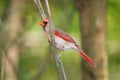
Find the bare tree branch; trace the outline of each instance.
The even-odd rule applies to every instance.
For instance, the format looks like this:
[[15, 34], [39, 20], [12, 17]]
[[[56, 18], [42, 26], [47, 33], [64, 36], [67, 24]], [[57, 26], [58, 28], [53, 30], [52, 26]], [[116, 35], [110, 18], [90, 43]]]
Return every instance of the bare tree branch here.
[[0, 30], [1, 34], [0, 37], [1, 35], [1, 39], [2, 51], [1, 49], [2, 57], [1, 56], [2, 60], [1, 71], [1, 80], [5, 79], [4, 78], [4, 55], [5, 55], [3, 51], [4, 47], [4, 45], [3, 40], [4, 42], [3, 37], [3, 29], [1, 19], [0, 22], [0, 28], [1, 32]]
[[38, 8], [41, 16], [43, 21], [45, 18], [46, 20], [46, 16], [41, 4], [40, 0], [34, 0], [34, 1]]
[[[54, 58], [56, 65], [59, 78], [59, 80], [67, 80], [66, 74], [65, 73], [62, 61], [58, 58], [58, 55], [55, 43], [53, 29], [53, 23], [51, 18], [51, 14], [49, 6], [48, 0], [45, 0], [46, 7], [49, 21], [50, 28], [51, 42], [51, 46], [53, 53]], [[43, 20], [47, 18], [46, 17], [43, 9], [41, 4], [40, 0], [34, 0], [34, 1], [38, 8], [40, 13]]]
[[59, 76], [59, 80], [67, 80], [67, 79], [64, 69], [62, 62], [60, 59], [59, 57], [58, 59], [57, 48], [56, 50], [56, 45], [54, 37], [54, 29], [52, 20], [51, 15], [50, 9], [49, 6], [48, 0], [45, 0], [46, 7], [49, 21], [50, 32], [51, 40], [51, 46], [53, 53], [54, 59], [57, 67], [57, 71]]
[[1, 73], [1, 80], [4, 80], [5, 72], [5, 58], [10, 64], [11, 62], [11, 65], [13, 68], [16, 74], [17, 74], [17, 71], [13, 63], [10, 58], [6, 55], [7, 53], [7, 51], [10, 46], [6, 47], [7, 41], [6, 43], [5, 35], [4, 31], [5, 33], [3, 25], [1, 19], [0, 21], [0, 28], [1, 32], [0, 30], [1, 34], [0, 37], [1, 35], [1, 44], [2, 48], [1, 52], [2, 56], [2, 60]]
[[[2, 60], [1, 73], [1, 79], [0, 80], [4, 80], [5, 72], [5, 59], [10, 63], [14, 70], [16, 74], [18, 74], [18, 72], [13, 62], [7, 55], [7, 51], [10, 47], [11, 46], [15, 43], [16, 40], [17, 42], [17, 38], [19, 37], [17, 37], [14, 39], [8, 42], [6, 42], [5, 33], [4, 26], [1, 20], [0, 21], [0, 28], [1, 32], [0, 30], [1, 34], [0, 37], [1, 35], [1, 45], [2, 47], [1, 52], [2, 56], [1, 54], [2, 58], [1, 56]], [[17, 76], [19, 75], [15, 75]]]
[[[50, 47], [49, 47], [46, 53], [47, 53], [47, 57], [46, 58], [42, 63], [43, 64], [38, 65], [41, 67], [38, 71], [36, 75], [31, 78], [30, 80], [40, 80], [48, 67], [50, 66], [51, 58], [51, 53], [50, 55], [51, 51]], [[49, 53], [49, 54], [48, 55], [48, 53]]]
[[0, 30], [1, 34], [0, 37], [1, 35], [1, 39], [2, 51], [1, 49], [2, 56], [2, 60], [1, 73], [1, 79], [0, 80], [4, 80], [5, 72], [5, 59], [10, 63], [14, 70], [16, 74], [18, 73], [17, 68], [16, 70], [15, 66], [11, 60], [6, 54], [7, 54], [7, 51], [10, 46], [6, 47], [5, 35], [4, 31], [5, 33], [4, 28], [1, 21], [0, 22], [0, 28], [1, 32]]
[[1, 80], [4, 80], [4, 71], [5, 73], [4, 69], [5, 71], [4, 66], [5, 68], [4, 63], [4, 57], [5, 55], [3, 51], [2, 54], [2, 59], [1, 72]]

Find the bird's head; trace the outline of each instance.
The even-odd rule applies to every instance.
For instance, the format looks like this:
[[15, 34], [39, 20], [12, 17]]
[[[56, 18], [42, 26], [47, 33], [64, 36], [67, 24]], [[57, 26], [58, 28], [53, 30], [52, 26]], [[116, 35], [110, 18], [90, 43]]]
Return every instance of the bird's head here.
[[43, 20], [45, 21], [40, 22], [40, 26], [45, 27], [47, 25], [48, 21], [48, 19]]

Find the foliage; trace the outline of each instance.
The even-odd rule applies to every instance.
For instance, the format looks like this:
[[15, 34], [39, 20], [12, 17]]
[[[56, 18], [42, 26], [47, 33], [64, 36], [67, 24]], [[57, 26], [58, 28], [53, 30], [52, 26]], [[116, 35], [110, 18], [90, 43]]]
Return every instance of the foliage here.
[[[45, 60], [48, 53], [47, 51], [49, 43], [48, 45], [46, 38], [45, 40], [44, 34], [41, 27], [39, 27], [39, 23], [41, 20], [38, 10], [36, 6], [32, 0], [27, 0], [25, 1], [24, 2], [22, 12], [23, 21], [25, 24], [25, 25], [22, 32], [22, 36], [20, 39], [24, 41], [26, 34], [28, 34], [31, 32], [36, 33], [41, 35], [37, 36], [38, 38], [39, 36], [39, 40], [38, 42], [39, 46], [34, 45], [35, 46], [28, 46], [24, 45], [25, 47], [25, 52], [24, 50], [20, 58], [19, 71], [19, 73], [21, 80], [29, 80], [34, 77], [37, 73], [37, 72], [43, 64], [40, 64]], [[109, 66], [110, 80], [119, 80], [120, 68], [119, 70], [120, 64], [120, 52], [119, 47], [120, 49], [120, 35], [119, 37], [120, 31], [120, 13], [119, 15], [120, 9], [120, 0], [109, 0], [108, 2], [107, 21], [107, 50], [109, 59]], [[59, 27], [71, 35], [79, 42], [80, 35], [79, 28], [79, 24], [81, 23], [78, 23], [79, 19], [79, 15], [74, 5], [74, 0], [49, 0], [51, 1], [50, 3], [53, 21], [57, 27]], [[68, 80], [72, 80], [77, 79], [75, 80], [80, 80], [80, 75], [81, 77], [79, 58], [80, 60], [79, 54], [78, 54], [74, 51], [70, 50], [72, 51], [67, 51], [63, 52], [62, 60], [64, 64], [66, 72], [67, 72]], [[55, 66], [53, 61], [51, 60], [50, 64], [47, 68], [42, 77], [41, 80], [56, 80], [57, 78]], [[0, 17], [1, 19], [4, 11], [5, 11], [6, 5], [6, 1], [4, 0], [0, 0]], [[31, 38], [36, 38], [33, 36], [31, 36]], [[34, 44], [35, 41], [33, 41], [33, 45]], [[118, 46], [116, 47], [114, 49], [114, 46]], [[28, 3], [29, 1], [29, 5]]]

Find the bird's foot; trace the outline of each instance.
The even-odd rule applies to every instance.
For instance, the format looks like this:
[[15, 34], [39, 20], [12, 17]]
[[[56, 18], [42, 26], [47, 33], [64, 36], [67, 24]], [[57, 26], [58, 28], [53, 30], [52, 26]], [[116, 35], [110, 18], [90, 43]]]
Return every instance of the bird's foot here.
[[58, 58], [60, 58], [62, 54], [62, 52], [65, 50], [61, 49], [60, 50], [60, 54], [59, 52]]
[[58, 58], [60, 58], [62, 54], [60, 53], [58, 56]]

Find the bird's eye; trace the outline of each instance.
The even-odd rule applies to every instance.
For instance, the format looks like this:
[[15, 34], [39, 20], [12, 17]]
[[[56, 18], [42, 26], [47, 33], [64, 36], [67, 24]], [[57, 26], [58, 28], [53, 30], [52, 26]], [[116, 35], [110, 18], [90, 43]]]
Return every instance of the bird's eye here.
[[45, 25], [49, 22], [44, 21], [43, 22]]

